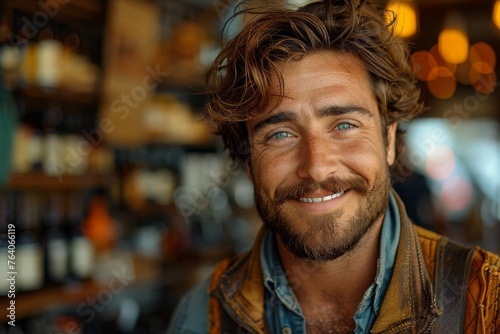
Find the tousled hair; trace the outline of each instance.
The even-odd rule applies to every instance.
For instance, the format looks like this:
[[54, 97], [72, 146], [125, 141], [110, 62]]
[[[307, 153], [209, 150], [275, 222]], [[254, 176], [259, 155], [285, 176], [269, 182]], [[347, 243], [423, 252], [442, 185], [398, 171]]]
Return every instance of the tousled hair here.
[[[285, 6], [271, 5], [267, 7], [257, 6], [249, 6], [235, 14], [253, 17], [239, 34], [225, 44], [206, 75], [209, 98], [207, 103], [205, 117], [214, 128], [217, 134], [221, 135], [225, 146], [234, 160], [246, 161], [249, 157], [248, 134], [245, 123], [259, 116], [270, 101], [270, 86], [273, 78], [277, 78], [282, 99], [283, 96], [283, 78], [278, 66], [279, 61], [296, 60], [311, 53], [329, 50], [352, 54], [358, 58], [369, 74], [381, 117], [384, 137], [387, 135], [386, 126], [395, 122], [411, 120], [422, 111], [422, 100], [406, 42], [392, 33], [392, 25], [395, 18], [394, 13], [386, 13], [383, 8], [362, 0], [326, 0], [310, 3], [293, 11]], [[403, 148], [402, 131], [398, 128], [396, 157]], [[387, 24], [387, 14], [391, 18]], [[279, 98], [275, 106], [279, 104]]]

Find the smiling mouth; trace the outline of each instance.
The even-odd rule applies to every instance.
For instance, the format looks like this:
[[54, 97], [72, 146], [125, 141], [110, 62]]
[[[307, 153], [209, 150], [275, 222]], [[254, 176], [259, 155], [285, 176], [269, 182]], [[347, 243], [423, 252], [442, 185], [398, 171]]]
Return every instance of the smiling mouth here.
[[344, 194], [345, 192], [344, 190], [340, 191], [340, 192], [322, 197], [313, 197], [315, 198], [309, 197], [305, 197], [299, 198], [300, 201], [306, 203], [313, 203], [324, 202], [329, 201], [338, 197]]

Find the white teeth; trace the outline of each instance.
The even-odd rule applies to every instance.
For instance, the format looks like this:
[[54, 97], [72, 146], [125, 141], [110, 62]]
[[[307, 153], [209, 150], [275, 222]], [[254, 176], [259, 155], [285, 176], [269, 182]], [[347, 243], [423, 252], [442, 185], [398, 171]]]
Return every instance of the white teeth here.
[[340, 196], [344, 194], [344, 191], [341, 191], [335, 194], [329, 195], [319, 198], [300, 198], [299, 200], [306, 203], [308, 202], [310, 203], [315, 202], [315, 203], [319, 202], [323, 202], [331, 200]]

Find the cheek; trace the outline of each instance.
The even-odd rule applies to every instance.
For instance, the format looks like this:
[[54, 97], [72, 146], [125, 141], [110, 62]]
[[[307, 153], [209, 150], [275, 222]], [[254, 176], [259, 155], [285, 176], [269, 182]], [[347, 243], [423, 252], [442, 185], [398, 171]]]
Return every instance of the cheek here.
[[294, 168], [289, 161], [289, 159], [284, 155], [279, 155], [274, 152], [262, 150], [258, 152], [253, 151], [251, 163], [251, 172], [254, 184], [255, 187], [268, 193], [273, 193], [278, 186], [290, 178], [290, 173], [292, 173]]
[[352, 171], [362, 176], [371, 183], [372, 183], [376, 174], [378, 174], [381, 168], [386, 168], [386, 160], [385, 151], [381, 145], [379, 145], [375, 142], [367, 140], [361, 140], [344, 147], [341, 154], [344, 164]]

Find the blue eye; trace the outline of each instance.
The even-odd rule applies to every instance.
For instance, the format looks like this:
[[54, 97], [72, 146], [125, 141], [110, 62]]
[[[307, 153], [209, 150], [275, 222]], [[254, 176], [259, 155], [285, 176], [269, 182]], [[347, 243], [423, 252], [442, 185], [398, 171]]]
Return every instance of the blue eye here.
[[293, 136], [289, 133], [287, 132], [278, 132], [272, 135], [273, 140], [274, 139], [282, 139]]
[[342, 123], [341, 123], [336, 126], [337, 129], [341, 131], [349, 130], [349, 129], [353, 127], [350, 123], [344, 123], [346, 122]]

